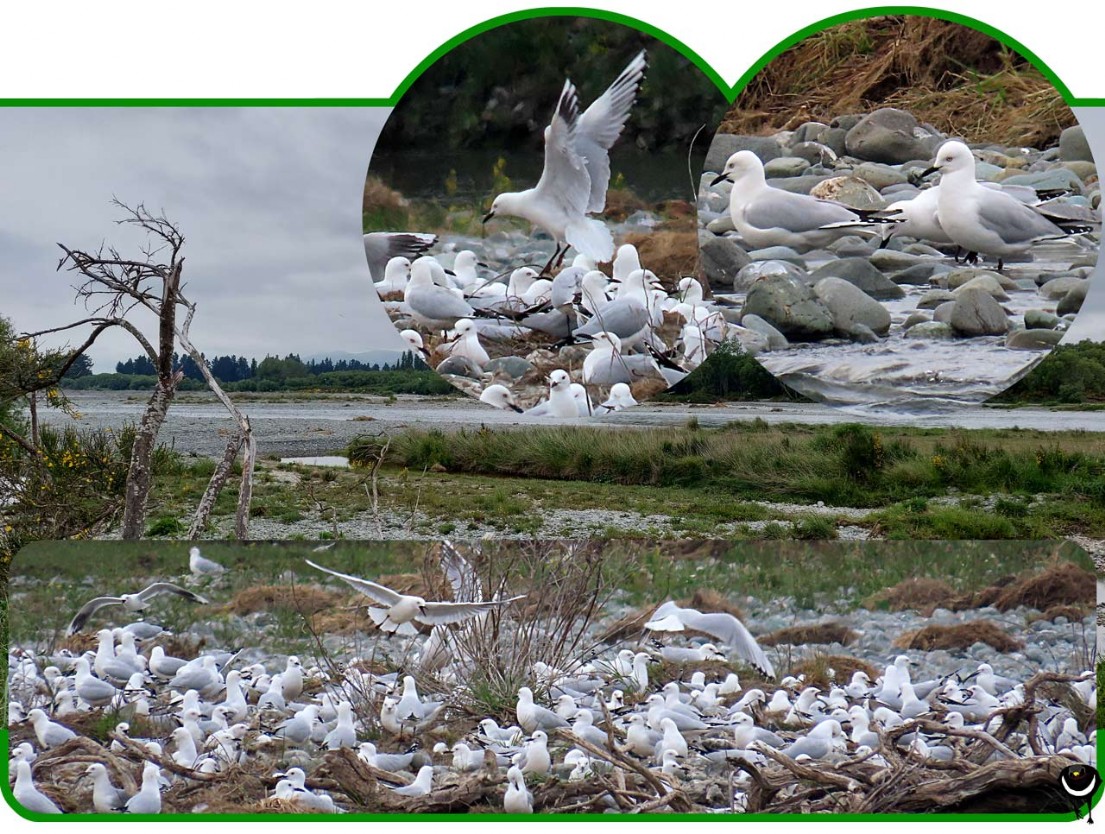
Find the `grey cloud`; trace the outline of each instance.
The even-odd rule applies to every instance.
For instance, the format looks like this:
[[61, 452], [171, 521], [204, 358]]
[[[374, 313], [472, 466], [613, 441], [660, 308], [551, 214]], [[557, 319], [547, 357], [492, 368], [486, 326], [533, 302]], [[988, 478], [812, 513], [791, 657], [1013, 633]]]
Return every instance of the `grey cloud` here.
[[[193, 328], [194, 341], [208, 354], [231, 353], [250, 355], [359, 351], [403, 346], [371, 291], [361, 243], [360, 212], [363, 183], [372, 149], [388, 111], [374, 108], [5, 108], [0, 124], [0, 176], [5, 185], [0, 203], [0, 311], [21, 330], [43, 329], [81, 316], [83, 311], [73, 305], [72, 275], [54, 273], [59, 254], [55, 242], [88, 249], [107, 241], [125, 251], [140, 239], [114, 224], [121, 214], [110, 202], [112, 197], [163, 211], [178, 224], [187, 238], [185, 275], [190, 295], [200, 305]], [[115, 362], [139, 352], [128, 335], [106, 333], [91, 353], [99, 370], [111, 370]]]

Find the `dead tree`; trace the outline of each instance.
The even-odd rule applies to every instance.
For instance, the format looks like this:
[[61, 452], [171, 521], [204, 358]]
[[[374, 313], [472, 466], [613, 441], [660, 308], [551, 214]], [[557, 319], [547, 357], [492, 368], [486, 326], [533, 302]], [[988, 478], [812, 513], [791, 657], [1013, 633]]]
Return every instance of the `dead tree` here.
[[[29, 338], [90, 325], [94, 329], [74, 355], [86, 351], [100, 334], [112, 327], [122, 328], [135, 339], [156, 369], [157, 381], [135, 433], [127, 477], [121, 534], [124, 539], [139, 539], [143, 534], [149, 494], [152, 486], [152, 463], [158, 435], [184, 373], [172, 363], [177, 344], [193, 359], [209, 387], [237, 423], [237, 429], [198, 506], [188, 535], [197, 538], [240, 450], [244, 454], [235, 535], [247, 538], [255, 449], [249, 419], [232, 402], [216, 381], [202, 353], [191, 343], [190, 328], [197, 307], [184, 294], [182, 281], [184, 236], [174, 223], [149, 211], [142, 203], [132, 208], [115, 199], [114, 203], [128, 215], [118, 222], [146, 232], [141, 259], [124, 258], [113, 246], [90, 252], [58, 244], [64, 254], [57, 267], [78, 273], [83, 280], [74, 288], [92, 316], [58, 327], [25, 335]], [[128, 317], [136, 308], [153, 314], [159, 323], [156, 345]]]

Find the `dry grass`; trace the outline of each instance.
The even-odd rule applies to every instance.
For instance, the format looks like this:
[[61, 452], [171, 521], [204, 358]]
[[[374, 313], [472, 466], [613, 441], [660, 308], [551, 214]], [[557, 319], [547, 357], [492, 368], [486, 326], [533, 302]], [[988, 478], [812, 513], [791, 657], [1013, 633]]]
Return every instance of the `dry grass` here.
[[947, 626], [931, 624], [921, 629], [904, 634], [892, 643], [896, 648], [929, 651], [941, 649], [965, 649], [979, 642], [985, 642], [999, 652], [1015, 651], [1024, 647], [1023, 641], [1014, 638], [988, 620]]
[[224, 610], [240, 616], [280, 608], [298, 611], [308, 616], [324, 610], [331, 609], [349, 604], [347, 595], [310, 586], [296, 585], [263, 585], [252, 588], [248, 588], [236, 594], [232, 600], [224, 606]]
[[927, 577], [911, 577], [891, 587], [873, 594], [863, 603], [868, 610], [884, 607], [891, 611], [914, 609], [918, 610], [942, 606], [950, 602], [956, 595], [954, 589], [945, 581]]
[[649, 205], [628, 187], [612, 188], [608, 190], [603, 214], [606, 219], [621, 223], [636, 212], [648, 209]]
[[653, 231], [648, 233], [631, 233], [626, 235], [623, 242], [635, 245], [638, 249], [642, 265], [655, 273], [662, 281], [666, 289], [673, 290], [680, 277], [698, 275], [698, 247], [697, 234], [692, 226], [684, 230]]
[[848, 682], [856, 671], [863, 671], [871, 680], [875, 680], [880, 673], [874, 666], [858, 658], [844, 655], [814, 654], [795, 663], [789, 673], [794, 676], [803, 675], [805, 684], [815, 686], [826, 692], [831, 684], [841, 685]]
[[400, 192], [387, 185], [378, 177], [369, 174], [366, 179], [363, 192], [363, 212], [375, 212], [400, 213], [405, 212], [408, 206], [408, 202]]
[[1091, 572], [1069, 562], [1061, 562], [1051, 565], [1041, 573], [1023, 578], [1005, 589], [998, 596], [994, 604], [1001, 612], [1022, 606], [1026, 606], [1045, 611], [1057, 605], [1083, 605], [1092, 606], [1096, 604], [1096, 578]]
[[847, 22], [812, 35], [774, 59], [745, 88], [721, 124], [722, 133], [755, 134], [795, 128], [807, 121], [830, 122], [835, 116], [870, 111], [886, 105], [905, 109], [943, 132], [976, 140], [986, 139], [1010, 145], [1044, 146], [1055, 142], [1061, 129], [1074, 123], [1073, 114], [1053, 85], [1027, 61], [990, 36], [956, 23], [918, 16], [887, 16]]
[[1052, 621], [1059, 617], [1065, 617], [1071, 622], [1079, 622], [1094, 611], [1093, 606], [1070, 605], [1059, 604], [1050, 607], [1038, 615], [1031, 615], [1028, 619], [1029, 623], [1040, 621]]
[[839, 643], [847, 646], [859, 636], [857, 632], [840, 623], [834, 622], [816, 624], [800, 625], [783, 628], [757, 638], [758, 642], [762, 645], [774, 646], [782, 644], [794, 645], [827, 644]]

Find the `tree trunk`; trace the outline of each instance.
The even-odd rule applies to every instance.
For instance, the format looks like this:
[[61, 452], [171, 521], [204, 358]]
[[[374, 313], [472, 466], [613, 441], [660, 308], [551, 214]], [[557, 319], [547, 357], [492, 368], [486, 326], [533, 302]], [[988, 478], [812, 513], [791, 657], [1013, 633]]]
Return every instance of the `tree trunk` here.
[[122, 524], [121, 537], [125, 540], [139, 539], [143, 536], [147, 501], [152, 482], [152, 457], [158, 434], [167, 414], [170, 403], [175, 393], [176, 379], [172, 376], [167, 384], [159, 379], [136, 431], [131, 453], [131, 458], [126, 483], [124, 512]]
[[244, 418], [245, 422], [245, 432], [241, 482], [239, 494], [239, 499], [236, 513], [235, 536], [240, 540], [249, 538], [248, 531], [252, 494], [252, 479], [256, 454], [255, 443], [249, 424], [248, 418]]
[[[177, 337], [179, 343], [189, 354], [199, 369], [209, 388], [237, 422], [236, 447], [243, 449], [242, 472], [234, 535], [239, 539], [248, 538], [248, 524], [252, 494], [252, 481], [255, 457], [255, 444], [249, 419], [231, 400], [214, 377], [204, 356], [190, 341], [189, 332], [192, 312], [191, 308]], [[210, 502], [212, 506], [225, 482], [233, 456], [226, 460], [231, 448], [229, 444], [223, 458], [227, 465], [220, 481], [215, 481], [220, 473], [218, 467], [209, 484]], [[193, 538], [198, 536], [210, 512], [210, 506], [205, 510], [202, 519], [200, 513], [209, 496], [206, 492], [197, 510], [188, 535]]]
[[38, 417], [37, 412], [37, 392], [32, 390], [29, 400], [31, 443], [35, 449], [39, 449], [41, 445], [40, 442]]
[[228, 442], [223, 457], [218, 464], [200, 501], [197, 506], [188, 533], [188, 538], [193, 540], [199, 537], [206, 525], [214, 505], [228, 478], [234, 461], [243, 442], [243, 436], [239, 432], [234, 434]]
[[175, 343], [176, 307], [182, 264], [178, 260], [163, 279], [161, 304], [159, 308], [159, 345], [157, 353], [157, 365], [158, 381], [135, 436], [127, 479], [123, 521], [121, 535], [124, 540], [139, 539], [143, 534], [148, 497], [152, 484], [152, 460], [158, 435], [179, 382], [184, 377], [181, 372], [174, 373], [172, 362]]

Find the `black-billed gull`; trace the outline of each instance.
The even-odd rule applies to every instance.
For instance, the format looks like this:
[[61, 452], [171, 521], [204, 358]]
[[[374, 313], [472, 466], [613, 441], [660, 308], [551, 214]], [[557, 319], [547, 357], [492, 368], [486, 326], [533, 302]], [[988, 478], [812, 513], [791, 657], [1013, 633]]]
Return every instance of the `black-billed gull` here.
[[841, 204], [818, 199], [809, 195], [790, 192], [767, 185], [763, 164], [753, 152], [744, 149], [730, 156], [722, 172], [713, 180], [712, 185], [726, 180], [732, 183], [729, 210], [735, 228], [750, 248], [759, 249], [781, 245], [803, 252], [826, 245], [843, 235], [860, 231], [870, 231], [873, 224], [863, 219], [860, 214]]
[[691, 608], [682, 608], [672, 601], [668, 601], [659, 607], [645, 625], [646, 629], [652, 631], [681, 631], [688, 629], [703, 632], [719, 639], [724, 644], [735, 651], [738, 656], [771, 678], [775, 677], [773, 666], [746, 627], [734, 616], [725, 612], [703, 613]]
[[198, 577], [205, 576], [216, 576], [225, 572], [226, 568], [222, 565], [207, 558], [202, 555], [198, 546], [192, 546], [189, 551], [189, 568], [193, 575]]
[[480, 401], [499, 409], [510, 409], [518, 413], [522, 413], [523, 409], [516, 403], [513, 393], [504, 385], [496, 383], [488, 386], [481, 392]]
[[126, 793], [112, 784], [106, 768], [104, 764], [97, 762], [92, 764], [86, 769], [85, 773], [91, 775], [93, 780], [93, 789], [92, 798], [94, 810], [99, 813], [112, 813], [121, 810], [125, 805], [128, 799]]
[[437, 238], [435, 234], [403, 232], [374, 232], [363, 235], [365, 254], [373, 281], [378, 283], [383, 277], [389, 260], [396, 257], [405, 257], [411, 260], [421, 255], [436, 243]]
[[952, 240], [967, 251], [997, 257], [1000, 272], [1004, 258], [1025, 253], [1041, 239], [1063, 237], [1066, 233], [1052, 222], [1014, 197], [1002, 191], [985, 187], [976, 181], [974, 156], [963, 142], [948, 141], [938, 150], [934, 164], [925, 173], [941, 172], [941, 178], [937, 204], [937, 214], [940, 225]]
[[533, 795], [526, 787], [523, 774], [519, 768], [513, 766], [507, 770], [508, 786], [504, 795], [504, 812], [512, 814], [533, 813]]
[[67, 635], [78, 633], [93, 613], [104, 607], [115, 605], [123, 605], [128, 612], [137, 612], [147, 608], [154, 597], [164, 594], [171, 593], [198, 604], [208, 604], [208, 600], [201, 596], [169, 582], [155, 582], [136, 594], [126, 594], [116, 597], [107, 596], [95, 598], [82, 606], [68, 626]]
[[525, 595], [514, 596], [508, 599], [482, 602], [430, 602], [419, 596], [401, 594], [391, 589], [368, 580], [334, 571], [305, 560], [312, 567], [341, 579], [358, 591], [387, 609], [369, 608], [369, 617], [382, 631], [410, 635], [416, 634], [417, 630], [411, 620], [431, 625], [457, 623], [504, 606], [520, 599]]
[[43, 814], [59, 814], [63, 813], [57, 805], [37, 789], [33, 782], [30, 763], [21, 757], [16, 762], [16, 777], [13, 789], [13, 796], [20, 806], [31, 812]]
[[618, 138], [627, 120], [647, 65], [645, 52], [641, 51], [628, 65], [604, 93], [581, 115], [576, 88], [570, 80], [566, 80], [550, 124], [545, 129], [545, 160], [543, 173], [536, 187], [520, 192], [505, 192], [497, 196], [484, 220], [500, 215], [520, 216], [549, 233], [556, 241], [556, 250], [543, 272], [563, 258], [569, 246], [597, 262], [609, 261], [614, 253], [613, 239], [603, 221], [586, 217], [604, 209], [610, 176], [609, 150]]

